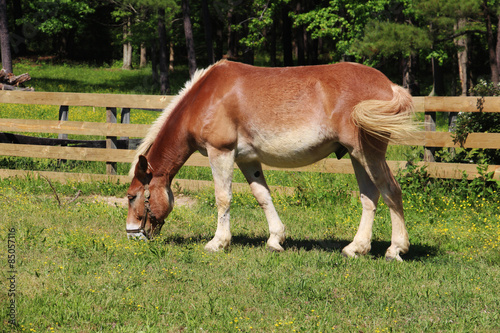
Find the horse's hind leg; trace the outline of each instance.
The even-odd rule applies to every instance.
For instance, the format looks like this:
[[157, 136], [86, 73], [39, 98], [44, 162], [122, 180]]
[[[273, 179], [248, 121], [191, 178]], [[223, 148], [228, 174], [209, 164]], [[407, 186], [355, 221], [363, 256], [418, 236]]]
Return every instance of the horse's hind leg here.
[[379, 200], [380, 192], [372, 181], [362, 165], [358, 161], [354, 159], [351, 159], [354, 169], [360, 191], [360, 198], [362, 205], [362, 215], [358, 230], [352, 242], [342, 250], [342, 254], [349, 257], [357, 257], [358, 254], [364, 255], [370, 251], [371, 247], [372, 228], [378, 201]]
[[218, 212], [218, 220], [217, 229], [214, 237], [210, 242], [206, 244], [205, 249], [209, 251], [217, 251], [222, 248], [227, 248], [230, 244], [231, 240], [230, 223], [230, 205], [232, 197], [231, 185], [232, 181], [234, 164], [234, 151], [221, 151], [214, 148], [209, 148], [207, 150], [214, 180], [215, 194]]
[[390, 210], [392, 225], [391, 245], [386, 252], [385, 256], [389, 260], [395, 259], [402, 262], [400, 255], [409, 251], [409, 239], [405, 224], [404, 218], [401, 189], [399, 185], [396, 181], [385, 160], [385, 154], [381, 152], [372, 151], [370, 155], [363, 154], [359, 156], [354, 151], [353, 156], [357, 161], [352, 164], [359, 163], [365, 170], [368, 176], [380, 192], [386, 204]]
[[267, 243], [268, 248], [273, 251], [284, 251], [280, 244], [284, 242], [285, 238], [285, 228], [278, 215], [273, 204], [269, 189], [265, 180], [261, 165], [259, 162], [248, 162], [246, 163], [237, 163], [240, 169], [246, 178], [251, 188], [253, 194], [264, 211], [269, 225], [270, 237]]

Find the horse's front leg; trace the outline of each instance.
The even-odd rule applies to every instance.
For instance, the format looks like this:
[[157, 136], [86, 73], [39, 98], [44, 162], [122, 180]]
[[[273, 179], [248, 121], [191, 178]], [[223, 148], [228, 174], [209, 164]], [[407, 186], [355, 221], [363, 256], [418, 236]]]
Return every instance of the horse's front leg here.
[[253, 194], [264, 211], [269, 225], [270, 236], [267, 243], [268, 249], [280, 252], [284, 250], [280, 244], [284, 242], [285, 238], [285, 227], [279, 217], [273, 204], [269, 189], [265, 180], [261, 165], [259, 162], [255, 161], [256, 162], [238, 163], [240, 169], [244, 175], [251, 188]]
[[207, 150], [212, 171], [214, 182], [216, 202], [218, 211], [218, 218], [217, 229], [214, 237], [210, 242], [206, 244], [205, 249], [209, 251], [217, 251], [221, 249], [226, 248], [230, 245], [231, 240], [230, 223], [230, 206], [232, 195], [231, 185], [232, 181], [234, 164], [234, 151], [223, 151], [213, 148], [206, 149]]

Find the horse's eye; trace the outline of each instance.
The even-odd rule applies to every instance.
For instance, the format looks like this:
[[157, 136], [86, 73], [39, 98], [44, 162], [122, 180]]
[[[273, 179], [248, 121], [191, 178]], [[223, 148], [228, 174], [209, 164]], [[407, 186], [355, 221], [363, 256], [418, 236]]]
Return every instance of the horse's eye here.
[[127, 195], [127, 197], [129, 201], [130, 202], [131, 202], [137, 197], [134, 195]]

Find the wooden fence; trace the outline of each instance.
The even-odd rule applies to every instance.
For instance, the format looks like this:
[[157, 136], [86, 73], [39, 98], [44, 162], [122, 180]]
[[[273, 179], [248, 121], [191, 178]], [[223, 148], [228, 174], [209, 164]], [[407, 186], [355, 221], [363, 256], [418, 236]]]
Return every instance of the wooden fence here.
[[[31, 172], [27, 170], [12, 170], [0, 169], [0, 177], [20, 176], [30, 173], [62, 181], [71, 179], [79, 181], [106, 180], [128, 182], [128, 177], [116, 175], [116, 162], [130, 163], [135, 153], [132, 149], [125, 149], [119, 137], [127, 143], [130, 137], [144, 137], [150, 125], [130, 124], [130, 109], [144, 109], [163, 110], [174, 96], [100, 94], [31, 92], [11, 91], [0, 91], [0, 103], [39, 105], [53, 105], [59, 108], [59, 120], [13, 119], [0, 119], [0, 134], [10, 136], [15, 143], [0, 143], [0, 155], [57, 159], [107, 162], [107, 175], [62, 173], [58, 172]], [[425, 112], [426, 118], [431, 121], [430, 130], [416, 133], [415, 137], [399, 144], [406, 145], [432, 147], [459, 147], [448, 132], [436, 132], [432, 124], [435, 112], [500, 112], [500, 97], [415, 97], [416, 112]], [[424, 166], [431, 177], [440, 178], [462, 178], [465, 172], [470, 180], [478, 175], [477, 165], [471, 164], [419, 162], [418, 166]], [[354, 173], [349, 159], [328, 158], [306, 167], [292, 169], [295, 171], [302, 171], [332, 173]], [[67, 121], [68, 113], [73, 106], [106, 107], [106, 123]], [[500, 149], [500, 133], [471, 133], [464, 144], [464, 148], [477, 148]], [[63, 146], [75, 142], [66, 139], [68, 134], [77, 135], [104, 136], [103, 148], [87, 147]], [[59, 135], [59, 145], [47, 145], [42, 139], [33, 144], [23, 139], [15, 132], [46, 133], [55, 133]], [[184, 165], [205, 167], [209, 166], [207, 159], [196, 152]], [[207, 181], [177, 180], [183, 188], [194, 189], [209, 185]], [[406, 166], [407, 161], [388, 161], [389, 166], [395, 171]], [[488, 172], [493, 171], [495, 179], [500, 180], [500, 166], [488, 166]], [[121, 123], [117, 124], [117, 109], [121, 109]], [[277, 168], [264, 166], [268, 170], [284, 170]], [[240, 188], [241, 184], [235, 184], [236, 191]]]

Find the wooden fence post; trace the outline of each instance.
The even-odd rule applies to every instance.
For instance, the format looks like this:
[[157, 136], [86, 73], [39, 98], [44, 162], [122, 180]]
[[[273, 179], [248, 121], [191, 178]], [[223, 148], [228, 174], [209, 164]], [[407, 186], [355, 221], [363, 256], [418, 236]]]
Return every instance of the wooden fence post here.
[[[436, 112], [425, 112], [425, 131], [436, 131]], [[424, 145], [424, 161], [429, 162], [435, 162], [435, 159], [434, 154], [437, 148], [433, 147], [425, 147]]]
[[[106, 122], [109, 123], [117, 123], [117, 112], [116, 107], [107, 107], [106, 110]], [[117, 137], [115, 136], [107, 136], [106, 139], [106, 149], [116, 149], [117, 147]], [[106, 174], [111, 175], [116, 175], [117, 173], [117, 163], [115, 162], [106, 162]]]
[[[59, 111], [59, 121], [68, 121], [69, 107], [70, 106], [60, 106]], [[58, 139], [68, 139], [68, 135], [66, 134], [59, 134], [58, 137]]]
[[[130, 108], [122, 108], [121, 111], [121, 123], [124, 124], [130, 124]], [[123, 136], [119, 138], [122, 140], [126, 140], [127, 141], [126, 146], [129, 150], [130, 149], [129, 144], [129, 137], [127, 137]]]
[[[59, 121], [68, 121], [69, 113], [69, 106], [60, 106], [59, 111]], [[68, 134], [58, 134], [58, 139], [67, 140], [68, 138]], [[59, 159], [58, 162], [58, 166], [59, 166], [63, 163], [67, 162], [66, 161], [65, 159]], [[61, 144], [61, 146], [66, 146], [66, 144]]]

